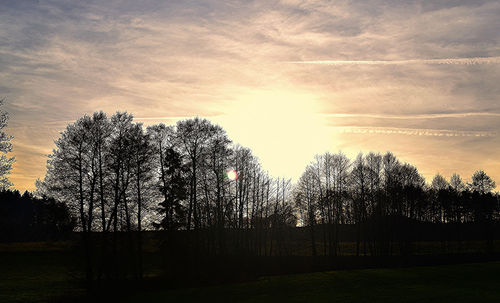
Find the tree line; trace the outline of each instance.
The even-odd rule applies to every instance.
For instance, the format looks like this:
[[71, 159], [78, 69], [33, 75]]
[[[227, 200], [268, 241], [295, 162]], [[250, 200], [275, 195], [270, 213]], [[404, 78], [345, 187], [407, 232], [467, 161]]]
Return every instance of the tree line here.
[[2, 190], [0, 194], [0, 242], [35, 241], [50, 241], [66, 239], [70, 238], [76, 224], [74, 217], [70, 213], [66, 205], [51, 198], [43, 197], [39, 198], [34, 196], [27, 191], [21, 195], [18, 191]]
[[[407, 163], [402, 163], [390, 152], [383, 155], [375, 153], [359, 154], [353, 161], [342, 153], [317, 155], [294, 186], [289, 179], [270, 177], [249, 149], [232, 143], [220, 126], [211, 124], [208, 120], [197, 118], [181, 121], [175, 126], [160, 124], [146, 127], [133, 121], [133, 115], [118, 112], [109, 119], [103, 112], [86, 115], [67, 127], [55, 143], [56, 147], [49, 157], [46, 176], [43, 181], [37, 181], [38, 193], [51, 196], [67, 203], [79, 220], [78, 229], [82, 231], [142, 231], [144, 227], [168, 230], [215, 228], [252, 228], [273, 216], [292, 226], [315, 224], [319, 222], [346, 224], [360, 222], [372, 216], [398, 215], [422, 221], [437, 222], [468, 222], [498, 218], [497, 195], [492, 193], [496, 183], [483, 171], [476, 171], [467, 184], [456, 173], [448, 181], [438, 173], [429, 186], [415, 167]], [[489, 204], [471, 203], [475, 196], [489, 196], [493, 199]], [[228, 172], [234, 174], [234, 180], [228, 178]]]
[[[82, 235], [88, 278], [115, 275], [125, 262], [132, 267], [126, 271], [136, 277], [142, 277], [143, 230], [157, 229], [166, 231], [166, 254], [203, 255], [234, 255], [279, 256], [293, 254], [297, 249], [297, 242], [306, 241], [312, 255], [338, 256], [342, 254], [342, 229], [349, 225], [355, 228], [356, 255], [389, 255], [397, 242], [399, 254], [409, 253], [412, 236], [394, 236], [394, 230], [418, 229], [416, 222], [438, 224], [458, 224], [479, 223], [485, 226], [499, 219], [499, 196], [492, 193], [496, 183], [482, 170], [475, 173], [467, 184], [455, 173], [449, 181], [437, 174], [429, 185], [415, 167], [400, 161], [390, 152], [383, 155], [377, 153], [359, 154], [353, 161], [341, 152], [335, 154], [327, 153], [316, 156], [295, 185], [288, 179], [271, 177], [248, 148], [233, 143], [222, 128], [205, 119], [196, 118], [180, 121], [174, 126], [159, 124], [146, 127], [134, 121], [131, 114], [118, 112], [109, 118], [103, 111], [82, 117], [67, 127], [55, 143], [55, 148], [49, 157], [45, 179], [37, 181], [37, 193], [65, 203], [77, 221], [76, 230]], [[298, 240], [294, 232], [298, 227], [309, 235], [307, 240]]]
[[[377, 153], [359, 154], [353, 162], [343, 153], [318, 155], [306, 169], [295, 188], [294, 197], [302, 222], [310, 231], [313, 254], [317, 254], [315, 247], [318, 241], [314, 238], [318, 233], [315, 229], [321, 228], [323, 254], [335, 255], [339, 254], [339, 230], [341, 225], [351, 224], [356, 226], [356, 255], [360, 255], [360, 242], [363, 235], [363, 250], [366, 255], [367, 245], [371, 255], [386, 254], [391, 244], [391, 234], [396, 229], [408, 229], [409, 222], [426, 222], [440, 224], [490, 223], [500, 218], [499, 196], [491, 192], [495, 187], [495, 182], [482, 170], [476, 171], [473, 175], [470, 183], [465, 183], [458, 174], [453, 174], [448, 182], [440, 173], [435, 176], [430, 184], [426, 184], [424, 177], [418, 172], [417, 168], [407, 163], [401, 163], [391, 152], [382, 155]], [[391, 217], [393, 222], [387, 222], [383, 225]]]

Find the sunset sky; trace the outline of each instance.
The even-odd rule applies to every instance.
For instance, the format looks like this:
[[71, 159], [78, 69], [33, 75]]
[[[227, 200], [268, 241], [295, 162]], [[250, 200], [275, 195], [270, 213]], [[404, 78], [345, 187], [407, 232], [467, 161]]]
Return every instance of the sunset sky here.
[[251, 148], [271, 175], [297, 178], [317, 153], [342, 151], [353, 158], [358, 152], [393, 152], [400, 160], [414, 164], [429, 181], [438, 172], [448, 178], [456, 171], [468, 180], [475, 170], [482, 169], [500, 183], [500, 1], [492, 1], [240, 1], [58, 1], [0, 0], [0, 97], [6, 98], [3, 109], [10, 113], [8, 133], [14, 136], [13, 145], [16, 162], [10, 178], [17, 190], [34, 189], [35, 180], [44, 176], [47, 157], [64, 126], [87, 113], [102, 110], [111, 115], [117, 110], [128, 111], [145, 124], [170, 123], [196, 116], [204, 117], [222, 126], [233, 141]]

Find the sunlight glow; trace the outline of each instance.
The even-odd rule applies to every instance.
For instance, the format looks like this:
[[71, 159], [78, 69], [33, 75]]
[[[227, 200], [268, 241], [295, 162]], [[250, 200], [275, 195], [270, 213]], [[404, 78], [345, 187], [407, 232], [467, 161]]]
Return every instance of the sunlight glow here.
[[328, 149], [328, 137], [323, 119], [319, 114], [320, 109], [317, 101], [318, 97], [308, 92], [299, 91], [290, 88], [286, 89], [261, 89], [238, 95], [238, 99], [231, 102], [225, 115], [215, 120], [228, 131], [228, 135], [242, 145], [251, 147], [254, 153], [260, 160], [262, 164], [273, 176], [286, 176], [295, 179], [299, 177], [305, 167], [315, 154]]

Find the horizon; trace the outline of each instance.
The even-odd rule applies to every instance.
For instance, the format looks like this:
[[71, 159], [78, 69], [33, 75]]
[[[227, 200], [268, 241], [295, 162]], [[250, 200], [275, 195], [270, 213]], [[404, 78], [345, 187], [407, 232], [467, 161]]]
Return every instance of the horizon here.
[[316, 154], [343, 151], [351, 160], [359, 153], [391, 151], [398, 159], [416, 166], [429, 183], [437, 172], [447, 178], [457, 172], [466, 182], [476, 170], [482, 169], [495, 180], [500, 180], [500, 143], [498, 131], [500, 127], [500, 58], [500, 38], [495, 29], [500, 27], [500, 3], [493, 1], [430, 3], [426, 1], [386, 3], [377, 1], [341, 2], [330, 5], [314, 2], [279, 1], [271, 3], [172, 2], [160, 4], [150, 0], [139, 5], [132, 1], [121, 4], [92, 2], [70, 4], [59, 1], [8, 2], [0, 17], [0, 97], [5, 98], [4, 110], [11, 114], [6, 133], [14, 136], [12, 153], [17, 160], [9, 178], [20, 191], [35, 189], [34, 183], [37, 178], [43, 179], [47, 157], [54, 147], [53, 143], [68, 124], [85, 115], [101, 110], [110, 115], [119, 110], [134, 114], [136, 122], [173, 124], [180, 120], [199, 116], [223, 127], [232, 141], [251, 149], [271, 175], [296, 180]]

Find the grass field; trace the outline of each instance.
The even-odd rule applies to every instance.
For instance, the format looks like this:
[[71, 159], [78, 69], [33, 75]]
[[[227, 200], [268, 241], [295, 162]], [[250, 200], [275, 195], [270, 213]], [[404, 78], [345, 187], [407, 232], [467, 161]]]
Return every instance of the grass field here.
[[373, 269], [327, 272], [262, 278], [254, 282], [211, 287], [140, 293], [128, 298], [125, 302], [276, 302], [500, 302], [500, 262], [430, 267], [421, 267], [390, 269]]
[[0, 302], [46, 302], [63, 295], [77, 296], [83, 294], [84, 290], [78, 287], [75, 281], [76, 271], [72, 264], [72, 259], [67, 253], [55, 252], [40, 252], [12, 252], [0, 254]]
[[[146, 291], [129, 292], [127, 287], [119, 288], [122, 295], [112, 297], [119, 302], [295, 302], [500, 302], [500, 262], [474, 263], [457, 265], [380, 269], [349, 270], [269, 277], [264, 277], [255, 281], [206, 287], [170, 289], [158, 287], [153, 287]], [[73, 264], [74, 260], [66, 253], [55, 249], [51, 251], [32, 251], [4, 252], [0, 253], [0, 302], [80, 302], [86, 298], [93, 302], [98, 298], [87, 298], [83, 289], [76, 282], [77, 271]]]

